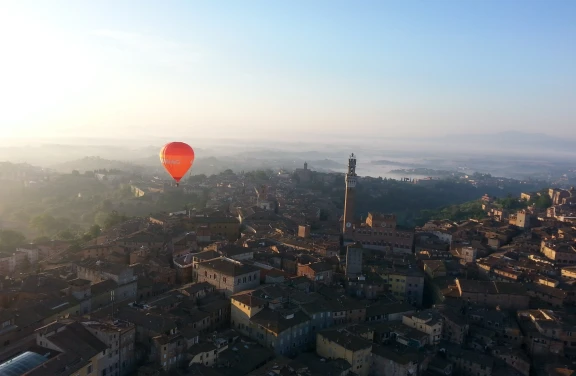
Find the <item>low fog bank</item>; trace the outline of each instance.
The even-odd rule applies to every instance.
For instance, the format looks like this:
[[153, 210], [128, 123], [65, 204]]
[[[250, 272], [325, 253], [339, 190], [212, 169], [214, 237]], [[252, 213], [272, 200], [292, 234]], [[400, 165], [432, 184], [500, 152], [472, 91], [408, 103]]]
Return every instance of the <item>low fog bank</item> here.
[[[203, 138], [179, 139], [192, 145], [195, 149], [197, 161], [194, 173], [217, 173], [224, 169], [245, 170], [272, 168], [292, 169], [301, 167], [306, 160], [312, 169], [323, 171], [345, 172], [348, 155], [353, 152], [358, 155], [358, 171], [360, 175], [389, 176], [391, 170], [437, 169], [447, 171], [491, 173], [498, 176], [525, 177], [569, 170], [576, 160], [576, 151], [570, 146], [575, 144], [573, 140], [555, 138], [543, 134], [507, 133], [487, 135], [454, 135], [431, 138], [354, 138], [318, 137], [314, 140], [305, 135], [302, 140]], [[158, 168], [158, 152], [162, 145], [171, 140], [167, 138], [140, 138], [136, 136], [130, 140], [103, 138], [16, 139], [0, 144], [0, 161], [9, 161], [15, 163], [26, 163], [65, 172], [73, 169], [88, 170], [100, 168]]]

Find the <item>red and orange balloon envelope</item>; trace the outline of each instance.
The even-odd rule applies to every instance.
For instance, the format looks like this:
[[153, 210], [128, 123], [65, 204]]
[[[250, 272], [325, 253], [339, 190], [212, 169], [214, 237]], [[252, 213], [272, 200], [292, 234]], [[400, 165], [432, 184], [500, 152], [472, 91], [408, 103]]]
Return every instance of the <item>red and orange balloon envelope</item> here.
[[179, 142], [172, 142], [165, 145], [160, 152], [160, 158], [163, 165], [166, 170], [176, 182], [178, 184], [192, 166], [195, 157], [193, 149], [185, 143]]

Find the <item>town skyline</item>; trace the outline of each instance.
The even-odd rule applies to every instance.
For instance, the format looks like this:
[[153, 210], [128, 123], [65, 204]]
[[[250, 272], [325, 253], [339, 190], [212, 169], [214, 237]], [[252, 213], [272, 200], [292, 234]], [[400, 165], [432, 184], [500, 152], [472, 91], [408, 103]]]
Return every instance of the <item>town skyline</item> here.
[[573, 317], [576, 246], [576, 171], [567, 171], [541, 180], [449, 173], [443, 177], [395, 180], [357, 176], [366, 163], [349, 154], [346, 174], [311, 170], [307, 162], [292, 170], [224, 172], [186, 177], [178, 184], [153, 170], [127, 165], [125, 169], [101, 168], [60, 172], [28, 165], [0, 164], [2, 220], [0, 226], [1, 315], [4, 329], [0, 335], [0, 372], [21, 376], [113, 374], [120, 376], [160, 374], [160, 370], [182, 375], [259, 376], [280, 372], [287, 376], [322, 376], [329, 369], [342, 376], [438, 375], [572, 375], [576, 370], [564, 360], [576, 344], [570, 340], [576, 329]]

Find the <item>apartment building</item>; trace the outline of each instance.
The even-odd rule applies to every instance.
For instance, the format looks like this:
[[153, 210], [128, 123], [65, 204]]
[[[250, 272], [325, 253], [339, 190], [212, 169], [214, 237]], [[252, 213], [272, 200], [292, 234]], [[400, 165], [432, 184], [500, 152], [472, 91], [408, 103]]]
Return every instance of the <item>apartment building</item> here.
[[372, 345], [371, 341], [351, 333], [343, 329], [329, 329], [324, 331], [317, 333], [316, 342], [316, 351], [319, 356], [328, 359], [342, 359], [347, 361], [352, 367], [352, 372], [359, 376], [369, 376], [372, 360]]
[[222, 257], [206, 261], [198, 263], [198, 282], [207, 282], [214, 286], [217, 290], [224, 292], [228, 296], [244, 290], [254, 289], [260, 285], [260, 269], [250, 265], [245, 265], [238, 261]]

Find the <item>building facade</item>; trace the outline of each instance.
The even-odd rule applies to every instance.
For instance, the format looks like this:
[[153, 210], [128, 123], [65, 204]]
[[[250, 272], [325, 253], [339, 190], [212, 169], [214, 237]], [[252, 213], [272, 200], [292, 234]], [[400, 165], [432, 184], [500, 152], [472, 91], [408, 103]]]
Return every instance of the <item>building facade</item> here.
[[346, 186], [343, 221], [343, 226], [342, 231], [344, 236], [344, 240], [350, 240], [352, 237], [355, 213], [355, 199], [357, 179], [358, 179], [356, 172], [356, 155], [351, 154], [348, 161], [348, 170], [345, 176]]
[[298, 264], [297, 269], [297, 275], [306, 277], [316, 282], [328, 284], [331, 284], [333, 279], [333, 271], [332, 266], [326, 263], [322, 262], [315, 262], [317, 263], [304, 264]]
[[372, 343], [366, 339], [354, 335], [344, 330], [330, 329], [317, 334], [316, 343], [316, 352], [321, 357], [329, 359], [343, 359], [352, 365], [352, 370], [356, 375], [363, 376], [367, 376], [370, 372], [372, 361]]
[[370, 249], [381, 250], [391, 250], [398, 253], [402, 253], [411, 254], [413, 249], [414, 237], [414, 230], [408, 229], [398, 228], [396, 216], [392, 214], [368, 213], [366, 221], [359, 226], [354, 227], [352, 231], [352, 239], [356, 242], [361, 243], [363, 247]]
[[131, 373], [136, 368], [135, 349], [135, 344], [136, 330], [134, 325], [125, 321], [120, 320], [116, 320], [112, 322], [87, 321], [82, 323], [86, 329], [101, 341], [106, 344], [110, 352], [108, 357], [103, 357], [100, 361], [98, 368], [102, 371], [106, 369], [107, 374], [121, 376]]
[[260, 285], [260, 269], [250, 265], [245, 265], [238, 261], [222, 257], [215, 259], [206, 261], [198, 264], [198, 282], [207, 282], [212, 285], [218, 290], [223, 292], [228, 296], [245, 290], [254, 289]]
[[133, 269], [124, 265], [114, 264], [92, 259], [88, 259], [76, 264], [76, 271], [79, 279], [83, 279], [88, 280], [95, 284], [110, 280], [116, 283], [113, 294], [114, 300], [118, 302], [130, 299], [135, 299], [137, 295], [137, 283], [138, 277], [134, 273]]
[[346, 256], [345, 273], [347, 277], [353, 277], [358, 276], [362, 274], [363, 258], [363, 247], [355, 245], [351, 245], [347, 247], [346, 252]]

